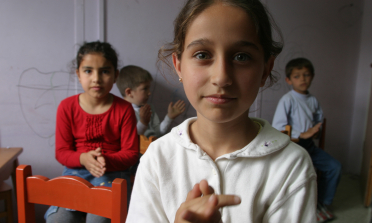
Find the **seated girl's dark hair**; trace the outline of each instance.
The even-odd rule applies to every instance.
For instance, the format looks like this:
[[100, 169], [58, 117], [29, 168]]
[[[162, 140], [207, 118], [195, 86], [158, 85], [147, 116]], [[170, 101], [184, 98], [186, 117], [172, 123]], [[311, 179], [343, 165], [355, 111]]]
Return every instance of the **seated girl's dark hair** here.
[[295, 58], [297, 59], [293, 59], [287, 63], [285, 70], [286, 74], [286, 77], [290, 79], [290, 76], [293, 70], [293, 69], [298, 68], [296, 69], [301, 69], [304, 67], [308, 69], [312, 76], [314, 76], [314, 69], [313, 65], [310, 60], [309, 60], [305, 58]]
[[[158, 68], [161, 61], [164, 62], [170, 69], [172, 66], [172, 62], [168, 59], [174, 52], [180, 60], [183, 52], [186, 33], [188, 28], [195, 18], [207, 8], [215, 3], [220, 2], [227, 5], [241, 8], [250, 16], [254, 24], [264, 52], [264, 60], [268, 61], [272, 56], [276, 57], [282, 50], [283, 46], [282, 39], [282, 35], [279, 29], [264, 5], [258, 0], [188, 0], [174, 22], [174, 41], [165, 45], [158, 51]], [[278, 78], [271, 74], [269, 76], [270, 81], [269, 86], [275, 83]], [[274, 41], [272, 32], [273, 28], [279, 36], [280, 41]]]
[[103, 56], [105, 58], [111, 62], [115, 69], [116, 70], [117, 70], [118, 62], [118, 56], [116, 52], [109, 43], [105, 42], [96, 41], [94, 42], [85, 42], [79, 49], [77, 53], [76, 60], [76, 69], [78, 69], [84, 56], [87, 54], [97, 53], [101, 53]]

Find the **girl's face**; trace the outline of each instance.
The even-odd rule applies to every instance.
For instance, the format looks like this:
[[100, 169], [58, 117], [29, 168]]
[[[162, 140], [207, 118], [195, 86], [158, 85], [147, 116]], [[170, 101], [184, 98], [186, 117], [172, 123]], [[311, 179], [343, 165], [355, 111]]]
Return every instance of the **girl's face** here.
[[86, 54], [83, 58], [78, 69], [76, 71], [78, 77], [84, 91], [88, 95], [92, 98], [97, 99], [102, 99], [106, 97], [109, 93], [112, 87], [115, 82], [118, 75], [118, 71], [114, 68], [111, 62], [104, 57], [103, 57], [101, 53], [94, 53], [90, 54]]
[[240, 8], [225, 5], [217, 3], [204, 10], [200, 15], [198, 15], [188, 28], [185, 39], [184, 51], [180, 59], [173, 53], [173, 62], [179, 77], [182, 77], [185, 92], [190, 102], [197, 111], [198, 117], [202, 116], [207, 119], [214, 122], [222, 123], [237, 119], [243, 115], [248, 117], [248, 112], [258, 93], [259, 87], [263, 86], [273, 67], [274, 58], [270, 58], [267, 63], [264, 60], [264, 53], [254, 26], [248, 14]]

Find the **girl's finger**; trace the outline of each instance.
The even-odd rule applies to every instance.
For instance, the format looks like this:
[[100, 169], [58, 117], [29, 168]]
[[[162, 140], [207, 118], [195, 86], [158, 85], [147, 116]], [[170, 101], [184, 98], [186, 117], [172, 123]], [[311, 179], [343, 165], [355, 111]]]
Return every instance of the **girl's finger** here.
[[206, 180], [202, 180], [199, 184], [199, 188], [200, 188], [202, 194], [205, 195], [209, 195], [214, 193], [214, 192], [213, 188], [209, 186], [207, 181]]
[[217, 196], [218, 200], [217, 208], [221, 208], [221, 207], [237, 205], [241, 203], [241, 201], [240, 197], [233, 195], [214, 195], [212, 196]]
[[193, 189], [189, 192], [187, 196], [186, 201], [188, 201], [201, 196], [202, 194], [199, 188], [199, 184], [198, 183], [194, 185]]

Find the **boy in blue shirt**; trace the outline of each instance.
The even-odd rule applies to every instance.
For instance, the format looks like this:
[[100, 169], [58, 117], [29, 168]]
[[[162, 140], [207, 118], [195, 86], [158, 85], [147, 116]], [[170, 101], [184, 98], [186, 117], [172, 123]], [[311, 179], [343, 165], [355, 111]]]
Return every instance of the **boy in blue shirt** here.
[[124, 99], [132, 104], [137, 118], [137, 131], [138, 135], [144, 135], [147, 137], [154, 136], [157, 138], [167, 133], [172, 121], [183, 112], [185, 111], [185, 102], [179, 99], [176, 103], [170, 102], [168, 108], [168, 112], [163, 121], [161, 123], [152, 105], [147, 104], [147, 102], [151, 93], [150, 89], [152, 78], [151, 74], [146, 70], [140, 67], [132, 65], [129, 65], [121, 69], [116, 82], [118, 88]]
[[341, 164], [335, 159], [323, 150], [317, 147], [313, 142], [313, 138], [317, 136], [320, 130], [323, 119], [323, 112], [316, 98], [308, 92], [310, 86], [314, 76], [314, 69], [312, 64], [308, 59], [302, 58], [290, 60], [286, 66], [286, 82], [294, 88], [281, 98], [277, 106], [272, 125], [275, 129], [284, 130], [285, 125], [292, 125], [292, 138], [299, 138], [298, 144], [305, 148], [309, 153], [316, 169], [321, 172], [318, 181], [318, 208], [317, 212], [318, 222], [333, 219], [334, 215], [329, 210], [327, 206], [331, 205], [333, 199], [340, 179], [341, 169]]

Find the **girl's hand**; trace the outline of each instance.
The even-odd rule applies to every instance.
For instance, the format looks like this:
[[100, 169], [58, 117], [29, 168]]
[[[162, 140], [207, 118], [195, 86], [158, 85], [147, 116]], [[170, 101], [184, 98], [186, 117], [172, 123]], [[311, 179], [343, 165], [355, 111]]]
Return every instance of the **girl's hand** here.
[[185, 111], [185, 102], [181, 100], [178, 100], [173, 106], [173, 102], [170, 102], [169, 106], [168, 107], [168, 112], [167, 114], [170, 119], [173, 119], [180, 115], [181, 113]]
[[[106, 164], [105, 159], [103, 155], [101, 154], [101, 155], [96, 157], [96, 159], [101, 165], [105, 170]], [[94, 151], [101, 153], [101, 147], [100, 149], [99, 147]]]
[[239, 197], [232, 195], [217, 195], [213, 194], [213, 188], [211, 188], [205, 180], [201, 180], [200, 184], [196, 184], [192, 190], [188, 194], [185, 202], [181, 204], [181, 205], [176, 214], [175, 223], [184, 223], [188, 222], [197, 223], [205, 222], [216, 223], [220, 222], [221, 218], [221, 215], [218, 209], [225, 206], [237, 205], [241, 202]]
[[147, 126], [149, 124], [152, 112], [151, 111], [151, 106], [148, 104], [146, 104], [140, 108], [139, 114], [141, 123]]
[[[86, 153], [82, 153], [80, 156], [80, 163], [95, 177], [100, 177], [104, 174], [106, 169], [105, 167], [106, 166], [101, 164], [102, 158], [104, 162], [104, 158], [102, 157], [101, 150], [100, 148], [95, 149], [97, 150], [93, 150]], [[97, 161], [97, 158], [101, 156], [100, 161]]]

